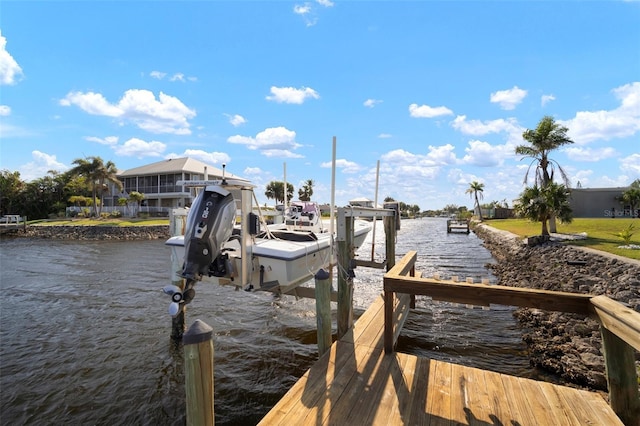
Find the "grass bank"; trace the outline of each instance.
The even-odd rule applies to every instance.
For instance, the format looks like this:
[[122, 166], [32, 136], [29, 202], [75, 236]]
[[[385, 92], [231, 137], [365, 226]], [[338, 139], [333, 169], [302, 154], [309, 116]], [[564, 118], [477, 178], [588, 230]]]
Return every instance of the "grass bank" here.
[[[565, 244], [587, 247], [629, 258], [640, 260], [640, 250], [618, 248], [624, 245], [623, 239], [615, 235], [626, 230], [630, 224], [634, 224], [633, 234], [630, 244], [640, 246], [640, 220], [627, 218], [576, 218], [569, 224], [557, 223], [557, 231], [561, 234], [577, 234], [586, 233], [587, 239], [569, 241]], [[516, 234], [523, 238], [541, 234], [541, 223], [522, 219], [496, 219], [485, 221], [487, 225]]]

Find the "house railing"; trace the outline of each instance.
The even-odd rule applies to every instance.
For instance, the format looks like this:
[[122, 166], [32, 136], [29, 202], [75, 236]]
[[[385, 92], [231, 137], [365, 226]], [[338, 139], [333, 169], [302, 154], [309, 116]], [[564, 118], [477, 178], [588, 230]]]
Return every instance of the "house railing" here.
[[600, 296], [482, 284], [465, 283], [416, 277], [415, 269], [417, 252], [410, 250], [384, 277], [385, 319], [384, 340], [385, 352], [393, 353], [399, 331], [393, 329], [393, 318], [399, 314], [394, 311], [394, 306], [407, 306], [396, 301], [399, 296], [409, 294], [412, 300], [417, 295], [428, 296], [435, 300], [472, 305], [487, 306], [495, 304], [534, 308], [545, 310], [584, 314], [599, 321], [602, 336], [610, 405], [614, 411], [626, 425], [635, 425], [640, 415], [640, 398], [638, 388], [638, 377], [635, 364], [635, 351], [640, 351], [640, 314], [605, 296]]

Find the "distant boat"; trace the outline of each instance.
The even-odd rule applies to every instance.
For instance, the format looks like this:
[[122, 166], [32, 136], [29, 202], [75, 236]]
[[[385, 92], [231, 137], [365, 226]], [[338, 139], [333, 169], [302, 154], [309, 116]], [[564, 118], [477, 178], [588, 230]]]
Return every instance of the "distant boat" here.
[[[193, 296], [193, 285], [200, 280], [226, 285], [234, 285], [249, 290], [266, 290], [284, 294], [310, 279], [322, 268], [327, 268], [336, 262], [336, 254], [332, 242], [334, 237], [324, 226], [318, 205], [314, 202], [294, 201], [285, 211], [284, 223], [261, 227], [260, 209], [255, 215], [252, 201], [256, 199], [253, 193], [254, 186], [244, 181], [226, 180], [220, 181], [201, 181], [191, 182], [191, 186], [205, 186], [204, 190], [198, 194], [187, 217], [185, 235], [172, 237], [165, 243], [174, 250], [175, 258], [184, 259], [181, 275], [188, 281], [183, 293], [172, 287], [165, 290], [176, 303], [184, 302], [188, 303]], [[372, 227], [370, 223], [355, 219], [354, 224], [354, 247], [360, 247]], [[235, 226], [238, 201], [240, 205], [240, 226]]]

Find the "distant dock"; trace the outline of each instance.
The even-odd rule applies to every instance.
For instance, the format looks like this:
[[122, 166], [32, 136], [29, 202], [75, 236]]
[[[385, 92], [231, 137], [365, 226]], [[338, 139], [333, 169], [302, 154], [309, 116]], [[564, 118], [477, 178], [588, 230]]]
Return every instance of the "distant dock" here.
[[464, 232], [468, 234], [470, 233], [470, 224], [468, 220], [464, 220], [448, 219], [447, 222], [447, 233], [458, 232]]
[[27, 218], [16, 215], [8, 215], [0, 218], [0, 234], [14, 233], [20, 231], [26, 232], [26, 228]]

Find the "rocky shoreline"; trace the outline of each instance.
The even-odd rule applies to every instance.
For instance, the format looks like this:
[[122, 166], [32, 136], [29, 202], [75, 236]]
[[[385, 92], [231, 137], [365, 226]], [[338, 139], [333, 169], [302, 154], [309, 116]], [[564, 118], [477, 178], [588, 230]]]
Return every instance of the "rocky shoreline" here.
[[[496, 264], [487, 265], [498, 278], [498, 284], [520, 287], [598, 295], [605, 295], [640, 313], [640, 262], [608, 254], [551, 241], [541, 245], [529, 246], [514, 235], [479, 223], [473, 229], [496, 260]], [[528, 309], [517, 309], [515, 315], [523, 329], [523, 340], [527, 343], [530, 353], [531, 364], [561, 377], [568, 382], [593, 389], [606, 391], [607, 387], [604, 359], [601, 349], [602, 341], [597, 321], [580, 315]]]
[[27, 227], [25, 232], [21, 232], [12, 235], [23, 237], [50, 239], [81, 240], [143, 240], [166, 239], [170, 238], [169, 225], [135, 226], [120, 227], [118, 226], [77, 226], [69, 225], [43, 226], [33, 225]]

